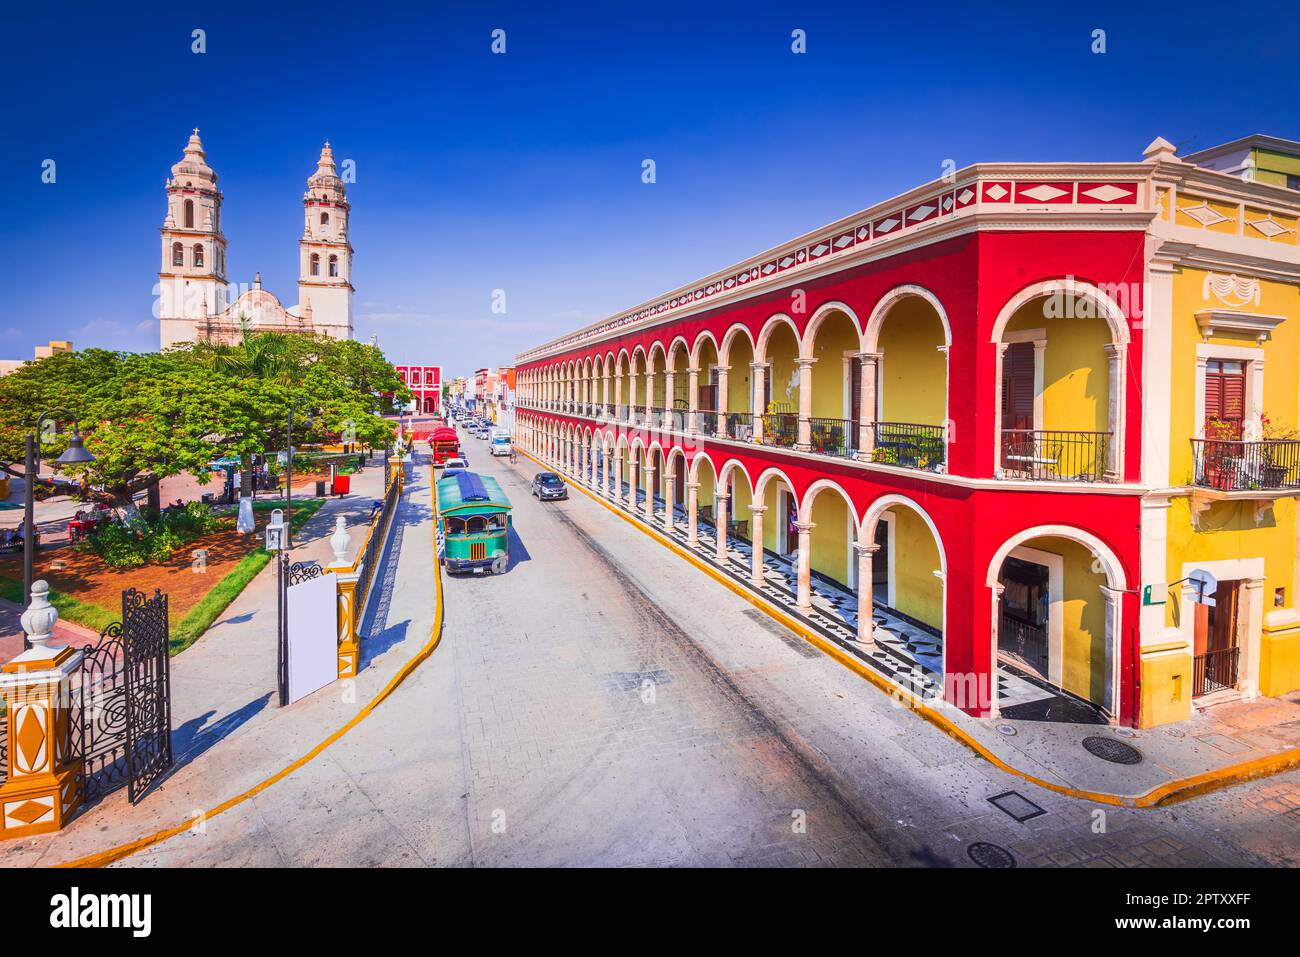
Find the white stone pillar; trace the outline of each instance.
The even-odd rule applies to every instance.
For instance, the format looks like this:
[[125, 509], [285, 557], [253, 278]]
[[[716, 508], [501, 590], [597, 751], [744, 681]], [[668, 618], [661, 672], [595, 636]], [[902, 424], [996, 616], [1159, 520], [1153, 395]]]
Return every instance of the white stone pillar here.
[[686, 482], [687, 494], [687, 504], [688, 538], [687, 543], [690, 548], [698, 548], [698, 496], [699, 482]]
[[807, 522], [797, 522], [796, 527], [798, 534], [797, 587], [796, 601], [797, 609], [806, 615], [811, 613], [813, 609], [811, 601], [811, 557], [810, 542], [811, 532], [815, 527], [815, 523]]
[[766, 411], [764, 400], [765, 390], [766, 365], [754, 361], [750, 367], [752, 371], [751, 379], [753, 391], [750, 410], [753, 421], [753, 440], [757, 443], [762, 442], [763, 430], [763, 415]]
[[715, 558], [719, 564], [725, 567], [728, 561], [727, 536], [728, 514], [728, 495], [724, 493], [715, 491], [715, 513], [714, 517], [716, 536]]
[[750, 504], [752, 533], [751, 582], [755, 588], [761, 588], [766, 584], [763, 543], [764, 535], [764, 516], [768, 506], [760, 504]]
[[663, 483], [666, 508], [663, 522], [666, 533], [671, 536], [674, 530], [675, 492], [675, 466], [671, 461], [666, 464], [663, 476]]
[[614, 489], [611, 497], [615, 504], [619, 504], [622, 500], [623, 494], [623, 464], [624, 460], [622, 451], [616, 449], [614, 461]]
[[1105, 477], [1107, 481], [1120, 481], [1124, 473], [1123, 453], [1124, 447], [1124, 391], [1126, 371], [1126, 346], [1122, 344], [1108, 343], [1104, 348], [1108, 359], [1108, 376], [1109, 384], [1108, 407], [1108, 427], [1111, 433]]
[[868, 646], [874, 646], [873, 603], [873, 557], [881, 546], [874, 544], [853, 543], [858, 557], [858, 582], [857, 597], [858, 605], [857, 638], [858, 642]]
[[862, 352], [858, 356], [861, 367], [858, 450], [858, 459], [865, 461], [871, 461], [875, 440], [875, 427], [880, 353]]
[[670, 367], [665, 370], [665, 392], [664, 405], [667, 421], [661, 423], [661, 427], [671, 431], [675, 431], [675, 425], [672, 416], [675, 405], [675, 370]]
[[654, 516], [654, 502], [655, 482], [657, 469], [648, 455], [644, 468], [644, 477], [646, 496], [644, 507], [644, 514], [647, 522], [653, 524]]
[[699, 368], [691, 365], [688, 369], [688, 413], [686, 427], [687, 433], [691, 435], [698, 435], [698, 396]]
[[798, 363], [799, 383], [799, 412], [797, 428], [796, 449], [802, 451], [811, 451], [812, 447], [811, 439], [812, 393], [813, 384], [812, 367], [817, 360], [813, 358], [799, 358]]

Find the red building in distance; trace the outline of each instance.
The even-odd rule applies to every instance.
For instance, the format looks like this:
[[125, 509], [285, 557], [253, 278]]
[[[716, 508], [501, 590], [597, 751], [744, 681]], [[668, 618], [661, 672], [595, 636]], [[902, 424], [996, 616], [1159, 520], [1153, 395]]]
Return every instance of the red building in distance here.
[[421, 415], [442, 415], [442, 376], [441, 367], [430, 365], [395, 365], [396, 371], [413, 394], [414, 413]]

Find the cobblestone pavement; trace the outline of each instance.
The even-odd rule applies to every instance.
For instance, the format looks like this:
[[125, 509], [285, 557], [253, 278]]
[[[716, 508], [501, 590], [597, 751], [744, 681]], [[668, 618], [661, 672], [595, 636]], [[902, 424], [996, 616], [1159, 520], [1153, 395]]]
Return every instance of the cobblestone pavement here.
[[[539, 504], [527, 494], [534, 466], [523, 457], [514, 468], [479, 453], [478, 468], [499, 477], [515, 506], [512, 566], [506, 575], [446, 578], [446, 627], [441, 647], [378, 711], [318, 759], [247, 804], [209, 822], [205, 836], [178, 838], [125, 860], [123, 864], [306, 864], [823, 866], [882, 865], [974, 866], [969, 847], [983, 841], [1007, 850], [1018, 866], [1140, 867], [1300, 864], [1300, 772], [1259, 781], [1165, 809], [1129, 810], [1099, 807], [1043, 790], [993, 768], [664, 549], [602, 506], [575, 492], [568, 502]], [[988, 801], [1011, 791], [1005, 802], [1015, 817]]]

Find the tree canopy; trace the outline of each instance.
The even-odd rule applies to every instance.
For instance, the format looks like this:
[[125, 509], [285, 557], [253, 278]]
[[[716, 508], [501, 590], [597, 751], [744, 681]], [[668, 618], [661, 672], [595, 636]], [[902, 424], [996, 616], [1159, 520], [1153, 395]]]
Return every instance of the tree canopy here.
[[199, 474], [213, 459], [239, 457], [246, 471], [253, 455], [284, 450], [286, 413], [292, 407], [296, 416], [294, 444], [337, 439], [377, 448], [389, 442], [394, 426], [379, 416], [393, 396], [404, 402], [409, 392], [377, 346], [316, 335], [246, 332], [241, 342], [233, 345], [194, 343], [161, 353], [131, 353], [94, 349], [58, 354], [25, 364], [0, 380], [0, 468], [18, 475], [24, 456], [24, 438], [42, 412], [61, 408], [57, 433], [40, 437], [39, 454], [47, 463], [67, 449], [72, 417], [77, 419], [87, 448], [97, 457], [92, 463], [62, 467], [64, 474], [84, 480], [92, 498], [122, 507], [158, 479], [186, 472]]

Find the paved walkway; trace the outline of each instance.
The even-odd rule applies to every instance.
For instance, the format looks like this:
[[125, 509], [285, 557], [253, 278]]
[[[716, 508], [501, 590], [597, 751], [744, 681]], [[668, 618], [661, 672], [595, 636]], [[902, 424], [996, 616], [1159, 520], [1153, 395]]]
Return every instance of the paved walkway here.
[[[944, 703], [938, 666], [941, 659], [935, 636], [876, 602], [873, 608], [878, 640], [870, 648], [857, 641], [857, 599], [853, 593], [817, 578], [812, 583], [814, 613], [807, 617], [796, 609], [794, 571], [789, 561], [770, 555], [765, 558], [765, 584], [760, 593], [770, 603], [855, 658], [903, 692], [918, 697], [986, 751], [1018, 771], [1061, 788], [1108, 795], [1127, 801], [1144, 799], [1175, 782], [1208, 773], [1230, 773], [1231, 768], [1290, 757], [1300, 763], [1300, 691], [1281, 697], [1235, 702], [1197, 710], [1192, 719], [1174, 726], [1143, 731], [1102, 726], [1090, 711], [1082, 707], [1048, 709], [1050, 721], [1037, 718], [1053, 694], [1000, 666], [997, 681], [1000, 705], [1007, 709], [997, 720], [976, 719]], [[716, 531], [711, 523], [698, 521], [698, 546], [689, 548], [685, 510], [676, 506], [671, 539], [733, 582], [751, 592], [751, 543], [728, 535], [726, 563], [716, 558]], [[1138, 748], [1142, 759], [1135, 765], [1103, 761], [1082, 747], [1083, 739], [1098, 736]], [[635, 512], [628, 507], [629, 486], [625, 481], [615, 507], [645, 528], [645, 490], [638, 487]], [[664, 535], [666, 503], [656, 495], [653, 528]], [[598, 470], [586, 490], [614, 505], [607, 491], [602, 496]], [[1061, 712], [1088, 720], [1060, 720]], [[608, 489], [613, 489], [613, 473], [607, 473]]]
[[[433, 533], [427, 467], [417, 466], [399, 507], [374, 595], [363, 623], [363, 666], [355, 681], [336, 682], [282, 710], [276, 706], [275, 563], [263, 570], [195, 645], [171, 660], [173, 740], [177, 766], [138, 806], [130, 806], [123, 788], [89, 808], [64, 832], [0, 845], [0, 865], [49, 865], [96, 853], [187, 820], [199, 820], [204, 812], [281, 770], [352, 718], [430, 638], [434, 613], [430, 584]], [[292, 560], [330, 560], [329, 540], [337, 515], [347, 516], [353, 532], [351, 557], [360, 546], [373, 499], [382, 493], [382, 468], [363, 472], [357, 494], [328, 501], [298, 534]]]

